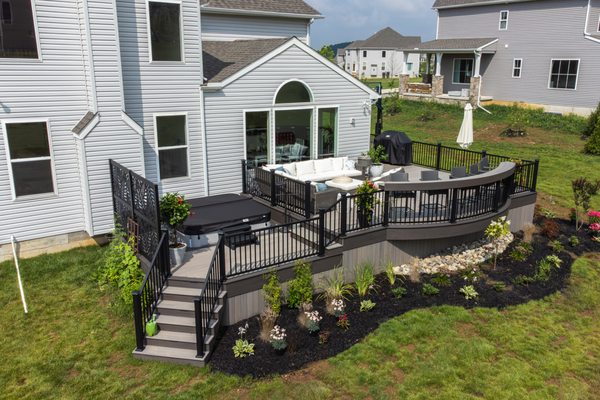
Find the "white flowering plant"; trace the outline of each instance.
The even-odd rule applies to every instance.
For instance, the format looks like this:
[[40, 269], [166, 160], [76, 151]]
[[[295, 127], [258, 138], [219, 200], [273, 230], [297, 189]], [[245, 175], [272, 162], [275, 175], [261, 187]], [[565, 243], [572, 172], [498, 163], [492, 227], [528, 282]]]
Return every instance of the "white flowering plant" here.
[[249, 342], [246, 338], [246, 334], [248, 330], [249, 326], [247, 322], [244, 327], [239, 326], [238, 331], [238, 335], [240, 338], [236, 340], [235, 344], [232, 349], [234, 354], [234, 358], [244, 358], [248, 356], [254, 355], [254, 344]]
[[499, 239], [509, 234], [510, 232], [510, 221], [507, 220], [506, 216], [503, 217], [491, 222], [489, 226], [486, 228], [485, 233], [486, 236], [494, 246], [494, 269], [496, 268], [497, 262], [498, 253]]
[[308, 329], [310, 333], [314, 333], [319, 331], [320, 329], [320, 322], [322, 319], [318, 311], [314, 311], [310, 312], [305, 312], [306, 320], [306, 328]]
[[275, 350], [283, 350], [287, 348], [287, 344], [286, 337], [287, 337], [286, 330], [278, 325], [275, 325], [273, 329], [271, 330], [270, 335], [270, 342], [272, 346]]
[[333, 311], [334, 316], [338, 318], [342, 315], [345, 314], [345, 304], [343, 300], [341, 299], [333, 299], [331, 302], [331, 308]]

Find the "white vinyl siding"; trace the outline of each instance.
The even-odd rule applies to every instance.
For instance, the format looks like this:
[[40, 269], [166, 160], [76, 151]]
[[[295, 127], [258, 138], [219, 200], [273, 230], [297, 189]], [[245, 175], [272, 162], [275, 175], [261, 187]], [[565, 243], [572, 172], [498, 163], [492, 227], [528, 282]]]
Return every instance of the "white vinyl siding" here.
[[201, 18], [202, 40], [207, 41], [221, 41], [244, 40], [275, 38], [283, 38], [296, 37], [306, 43], [308, 35], [308, 28], [309, 20], [290, 18], [258, 17], [227, 15], [220, 15], [203, 13]]
[[522, 77], [523, 59], [519, 58], [515, 58], [513, 61], [512, 76], [514, 78], [520, 78]]
[[501, 12], [500, 10], [499, 26], [499, 30], [503, 31], [504, 30], [508, 30], [509, 11], [507, 10], [502, 10]]

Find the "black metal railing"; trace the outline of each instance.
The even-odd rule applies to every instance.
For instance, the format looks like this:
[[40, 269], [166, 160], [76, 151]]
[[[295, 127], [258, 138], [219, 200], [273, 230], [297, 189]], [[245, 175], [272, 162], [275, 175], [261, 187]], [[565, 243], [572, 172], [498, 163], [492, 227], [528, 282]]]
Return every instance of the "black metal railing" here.
[[145, 345], [145, 325], [152, 317], [156, 310], [157, 305], [161, 298], [168, 279], [171, 274], [170, 266], [168, 234], [166, 232], [162, 234], [157, 247], [150, 261], [150, 267], [144, 278], [139, 290], [133, 293], [133, 308], [136, 337], [136, 348], [140, 351], [144, 349]]
[[270, 202], [273, 207], [279, 206], [297, 214], [307, 219], [311, 217], [314, 201], [312, 196], [311, 181], [303, 182], [291, 179], [278, 174], [273, 170], [267, 170], [261, 167], [249, 167], [246, 161], [242, 159], [243, 192], [265, 200]]
[[213, 313], [219, 300], [219, 296], [223, 287], [223, 284], [226, 278], [225, 265], [225, 238], [221, 234], [210, 264], [206, 278], [198, 298], [194, 299], [194, 307], [195, 317], [196, 335], [197, 357], [202, 358], [206, 355], [208, 350], [205, 345], [210, 332], [210, 325], [213, 318]]
[[324, 244], [322, 232], [322, 218], [318, 217], [252, 231], [234, 234], [226, 236], [227, 258], [229, 267], [228, 276], [234, 276], [267, 268], [277, 265], [320, 254], [324, 252]]
[[[347, 206], [346, 207], [347, 212], [346, 219], [346, 233], [368, 229], [372, 227], [383, 226], [387, 224], [384, 218], [386, 215], [386, 207], [387, 201], [385, 195], [385, 191], [380, 190], [371, 195], [363, 194], [346, 195]], [[372, 209], [368, 212], [360, 205], [366, 202], [372, 203]]]

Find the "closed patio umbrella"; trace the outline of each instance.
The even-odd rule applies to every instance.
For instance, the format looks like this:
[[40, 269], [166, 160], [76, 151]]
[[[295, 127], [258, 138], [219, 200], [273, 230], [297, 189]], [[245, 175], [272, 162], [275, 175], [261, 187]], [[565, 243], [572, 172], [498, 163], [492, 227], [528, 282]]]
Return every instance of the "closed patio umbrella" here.
[[460, 147], [465, 149], [471, 146], [473, 142], [473, 107], [468, 102], [465, 107], [464, 117], [457, 140]]

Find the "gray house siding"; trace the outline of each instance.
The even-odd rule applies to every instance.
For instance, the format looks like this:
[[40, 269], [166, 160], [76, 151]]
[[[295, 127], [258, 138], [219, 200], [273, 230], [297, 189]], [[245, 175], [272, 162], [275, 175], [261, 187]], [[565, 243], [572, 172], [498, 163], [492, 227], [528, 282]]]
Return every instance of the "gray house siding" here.
[[77, 1], [37, 0], [35, 8], [37, 19], [40, 60], [10, 59], [0, 59], [0, 121], [7, 122], [24, 119], [47, 120], [53, 155], [57, 194], [33, 199], [13, 199], [11, 191], [7, 155], [7, 145], [4, 141], [4, 134], [0, 123], [0, 221], [0, 244], [8, 243], [12, 234], [20, 241], [84, 230], [81, 189], [77, 164], [77, 152], [76, 143], [71, 130], [88, 110], [88, 98], [86, 94], [83, 57], [79, 31]]
[[159, 183], [161, 191], [179, 191], [192, 198], [205, 196], [200, 87], [203, 82], [200, 29], [200, 9], [198, 1], [186, 0], [182, 1], [183, 24], [184, 62], [150, 62], [146, 0], [118, 0], [118, 17], [121, 45], [121, 52], [126, 111], [144, 130], [143, 145], [146, 177], [158, 183], [159, 178], [154, 116], [160, 113], [187, 114], [188, 141], [189, 177], [166, 180]]
[[[542, 1], [439, 10], [439, 38], [484, 37], [499, 37], [497, 52], [483, 73], [482, 94], [492, 96], [497, 100], [518, 101], [548, 105], [587, 108], [595, 107], [600, 99], [600, 44], [584, 39], [584, 34], [587, 5], [585, 0], [549, 0]], [[567, 59], [581, 59], [577, 90], [549, 89], [549, 75], [552, 58]], [[512, 64], [514, 58], [523, 58], [522, 78], [518, 79], [512, 78]], [[508, 30], [502, 31], [498, 30], [500, 10], [510, 10]], [[449, 66], [445, 63], [445, 71]]]
[[[475, 57], [473, 53], [466, 53], [464, 54], [444, 54], [442, 58], [441, 73], [444, 77], [444, 93], [451, 91], [459, 91], [470, 88], [470, 84], [458, 84], [453, 82], [454, 68], [454, 61], [457, 59], [472, 59], [474, 63]], [[493, 56], [489, 54], [483, 54], [482, 57], [480, 71], [481, 75], [484, 76], [483, 80], [487, 85], [486, 73], [493, 59]], [[488, 96], [487, 87], [483, 86], [481, 94], [484, 96]]]
[[594, 35], [600, 35], [600, 0], [591, 0], [590, 5], [590, 12], [588, 22], [587, 33]]
[[296, 37], [307, 43], [307, 38], [309, 20], [289, 18], [254, 17], [229, 15], [203, 14], [201, 23], [202, 29], [202, 39], [207, 41], [230, 40], [247, 40], [256, 39]]
[[[292, 46], [288, 49], [218, 92], [206, 92], [206, 132], [207, 136], [210, 194], [238, 192], [242, 189], [239, 161], [245, 157], [244, 140], [244, 111], [272, 109], [275, 94], [281, 83], [291, 79], [299, 79], [306, 83], [314, 94], [314, 104], [321, 106], [339, 106], [337, 150], [338, 155], [357, 156], [368, 149], [370, 138], [370, 126], [371, 116], [364, 107], [364, 102], [370, 98], [367, 93], [296, 46]], [[302, 65], [300, 69], [292, 66]]]

